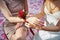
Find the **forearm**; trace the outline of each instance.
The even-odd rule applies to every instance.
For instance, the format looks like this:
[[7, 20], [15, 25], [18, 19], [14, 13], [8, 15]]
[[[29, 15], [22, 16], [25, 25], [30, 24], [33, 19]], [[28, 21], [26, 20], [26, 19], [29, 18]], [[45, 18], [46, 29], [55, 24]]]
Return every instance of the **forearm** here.
[[48, 26], [44, 27], [43, 25], [42, 30], [51, 31], [60, 31], [60, 19], [56, 26]]
[[3, 9], [1, 9], [3, 14], [9, 22], [19, 22], [23, 21], [23, 19], [18, 17], [14, 17], [10, 16], [9, 12]]
[[0, 4], [0, 10], [2, 11], [3, 15], [7, 17], [7, 16], [11, 16], [11, 13], [8, 8], [5, 2], [3, 0]]
[[12, 23], [15, 23], [24, 22], [24, 19], [17, 17], [9, 17], [8, 21]]
[[46, 27], [42, 27], [42, 30], [48, 31], [52, 31], [56, 32], [60, 31], [60, 28], [57, 26], [48, 26]]
[[27, 0], [25, 0], [24, 5], [24, 9], [28, 14], [28, 7]]
[[18, 17], [13, 17], [12, 18], [11, 13], [8, 9], [4, 1], [3, 0], [0, 4], [0, 8], [3, 14], [9, 22], [19, 22], [23, 21], [23, 19]]

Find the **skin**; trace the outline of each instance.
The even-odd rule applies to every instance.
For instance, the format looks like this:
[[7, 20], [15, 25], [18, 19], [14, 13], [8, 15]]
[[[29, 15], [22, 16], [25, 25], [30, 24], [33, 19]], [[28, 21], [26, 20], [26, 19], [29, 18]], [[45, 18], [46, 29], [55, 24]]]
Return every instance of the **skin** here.
[[[14, 23], [19, 22], [23, 22], [25, 21], [21, 18], [17, 17], [13, 17], [11, 13], [7, 7], [5, 2], [3, 1], [1, 2], [0, 3], [0, 8], [3, 14], [9, 22]], [[2, 4], [3, 4], [3, 5], [2, 6]]]
[[27, 28], [26, 28], [22, 26], [17, 29], [15, 34], [13, 36], [12, 34], [11, 40], [26, 40], [27, 32]]
[[[51, 8], [48, 7], [49, 5], [48, 2], [51, 2], [53, 5], [52, 5], [51, 7], [54, 8], [54, 6], [56, 6], [57, 5], [57, 7], [54, 10], [51, 11], [52, 14], [57, 11], [60, 11], [59, 9], [60, 9], [60, 6], [56, 4], [59, 4], [60, 1], [59, 0], [56, 0], [56, 1], [51, 1], [51, 0], [49, 0], [48, 1], [46, 0], [46, 6], [47, 6], [48, 10], [51, 10]], [[59, 21], [56, 26], [53, 27], [54, 26], [42, 27], [42, 29], [47, 31], [60, 31], [60, 18]], [[54, 5], [54, 6], [53, 6]], [[53, 6], [53, 7], [52, 6]]]
[[[4, 1], [1, 1], [0, 4], [0, 8], [3, 14], [9, 22], [13, 23], [17, 23], [18, 24], [14, 27], [17, 29], [15, 34], [11, 37], [11, 40], [25, 40], [27, 33], [27, 29], [24, 27], [20, 27], [20, 23], [22, 25], [21, 23], [25, 22], [24, 21], [24, 19], [17, 17], [13, 17], [6, 4]], [[3, 4], [3, 5], [2, 6], [2, 4]], [[18, 27], [19, 27], [19, 28], [18, 29]], [[24, 36], [23, 37], [23, 35], [24, 35]]]
[[[39, 23], [39, 21], [36, 21], [38, 19], [39, 20], [38, 17], [35, 17], [35, 19], [32, 17], [32, 19], [33, 21], [31, 21], [31, 17], [26, 20], [31, 24], [27, 26], [30, 26], [33, 23], [34, 25], [37, 25], [34, 27], [35, 29], [38, 28], [39, 30], [54, 31], [54, 32], [57, 32], [60, 31], [60, 18], [59, 21], [56, 26], [53, 27], [53, 26], [47, 26], [47, 27], [43, 26], [41, 27], [41, 25], [37, 26], [38, 24], [41, 24], [41, 22]], [[55, 3], [55, 4], [60, 4], [60, 2], [57, 1], [54, 1], [54, 2], [50, 0], [47, 0], [45, 1], [45, 6], [47, 6], [48, 10], [51, 11], [52, 15], [54, 12], [56, 12], [56, 11], [60, 11], [59, 9], [60, 9], [59, 5], [57, 5], [57, 7], [54, 10], [51, 11], [51, 8], [50, 7], [48, 7], [50, 5], [48, 3], [51, 2], [51, 4], [54, 4]], [[42, 12], [41, 13], [44, 13], [44, 4], [42, 8]], [[33, 28], [33, 25], [32, 28]], [[54, 6], [55, 6], [55, 5]], [[51, 7], [52, 7], [52, 6]], [[54, 8], [54, 7], [53, 8]], [[37, 18], [37, 19], [36, 19]]]

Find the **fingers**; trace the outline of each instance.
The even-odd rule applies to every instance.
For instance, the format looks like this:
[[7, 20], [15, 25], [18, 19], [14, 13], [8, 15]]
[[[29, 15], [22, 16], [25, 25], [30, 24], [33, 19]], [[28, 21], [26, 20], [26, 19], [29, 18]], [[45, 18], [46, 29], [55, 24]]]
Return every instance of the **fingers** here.
[[26, 22], [25, 25], [26, 27], [30, 28], [30, 24]]
[[29, 28], [33, 27], [34, 26], [29, 23], [25, 23], [25, 26]]
[[30, 25], [28, 27], [36, 29], [40, 29], [41, 25], [43, 25], [43, 21], [42, 23], [38, 18], [35, 17], [31, 17], [26, 20], [28, 21], [27, 25]]
[[29, 23], [35, 25], [33, 24], [37, 24], [38, 25], [40, 21], [38, 18], [34, 17], [31, 17], [26, 20], [29, 22]]
[[33, 28], [34, 30], [35, 26], [29, 23], [25, 23], [25, 26], [28, 28]]
[[34, 24], [38, 26], [44, 26], [44, 22], [43, 22], [39, 20], [40, 21], [35, 21], [35, 23]]
[[15, 27], [15, 29], [17, 29], [24, 23], [17, 23]]
[[20, 38], [25, 39], [27, 35], [27, 28], [25, 27], [21, 27], [17, 29], [15, 34], [16, 38]]
[[44, 26], [43, 22], [39, 22], [39, 24], [35, 24], [25, 23], [25, 25], [26, 27], [35, 29], [40, 30], [42, 26]]
[[42, 30], [43, 25], [44, 27], [44, 22], [40, 21], [41, 22], [37, 25], [36, 26], [37, 31], [38, 30]]

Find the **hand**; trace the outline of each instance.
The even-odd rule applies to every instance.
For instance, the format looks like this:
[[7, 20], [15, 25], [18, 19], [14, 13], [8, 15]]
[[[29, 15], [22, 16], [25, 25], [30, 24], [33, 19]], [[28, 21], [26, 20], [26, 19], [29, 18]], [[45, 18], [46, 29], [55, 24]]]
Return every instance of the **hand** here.
[[42, 25], [40, 24], [39, 26], [35, 25], [37, 26], [34, 26], [26, 22], [25, 25], [26, 27], [34, 29], [41, 30], [42, 29]]
[[7, 20], [12, 23], [15, 23], [24, 22], [24, 19], [17, 17], [8, 17], [8, 19]]
[[29, 23], [25, 22], [25, 26], [28, 28], [35, 28], [35, 26], [34, 26]]
[[40, 20], [38, 18], [34, 17], [30, 17], [26, 19], [27, 22], [33, 25], [33, 26], [38, 25], [40, 24]]
[[43, 25], [44, 27], [44, 22], [40, 21], [38, 18], [34, 17], [31, 17], [26, 20], [28, 23], [25, 23], [26, 26], [30, 28], [39, 29], [40, 30]]
[[16, 30], [20, 27], [22, 26], [23, 22], [19, 22], [21, 23], [17, 23], [15, 27]]
[[21, 27], [17, 29], [15, 34], [15, 38], [18, 39], [22, 40], [26, 39], [27, 33], [27, 28], [23, 27]]

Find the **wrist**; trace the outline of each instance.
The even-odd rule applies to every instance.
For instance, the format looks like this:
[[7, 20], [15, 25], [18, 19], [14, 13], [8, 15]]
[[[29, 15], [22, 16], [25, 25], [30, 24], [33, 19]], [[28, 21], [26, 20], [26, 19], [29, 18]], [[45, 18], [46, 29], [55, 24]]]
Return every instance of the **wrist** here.
[[20, 18], [20, 22], [24, 22], [26, 21], [22, 18]]
[[41, 30], [44, 30], [45, 27], [43, 26], [42, 25]]
[[41, 26], [40, 26], [39, 30], [43, 30], [44, 25], [43, 25]]

